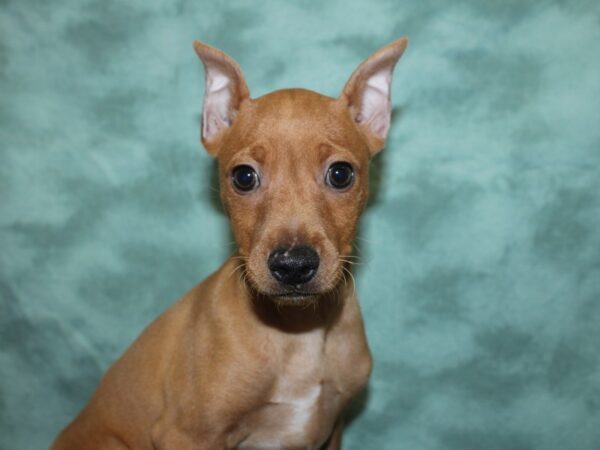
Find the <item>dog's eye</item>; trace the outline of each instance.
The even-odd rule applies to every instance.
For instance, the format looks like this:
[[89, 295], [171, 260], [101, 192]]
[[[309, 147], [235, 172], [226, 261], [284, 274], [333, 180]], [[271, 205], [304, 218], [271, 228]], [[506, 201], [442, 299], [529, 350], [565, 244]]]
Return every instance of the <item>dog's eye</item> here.
[[329, 168], [327, 172], [326, 179], [327, 184], [333, 188], [338, 190], [342, 190], [348, 188], [352, 183], [354, 179], [354, 172], [353, 168], [349, 163], [345, 162], [334, 162]]
[[249, 192], [253, 190], [258, 186], [259, 182], [258, 174], [256, 172], [251, 166], [247, 165], [240, 165], [233, 168], [231, 178], [232, 178], [232, 182], [236, 190], [240, 192], [245, 193]]

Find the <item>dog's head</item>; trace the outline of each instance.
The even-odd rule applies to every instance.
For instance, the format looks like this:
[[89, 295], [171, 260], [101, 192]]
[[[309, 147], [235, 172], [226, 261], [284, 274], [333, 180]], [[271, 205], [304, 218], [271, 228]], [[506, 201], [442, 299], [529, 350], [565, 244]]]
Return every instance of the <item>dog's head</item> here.
[[338, 99], [330, 98], [308, 90], [290, 89], [276, 91], [252, 100], [239, 65], [223, 52], [199, 42], [193, 45], [205, 68], [205, 96], [202, 117], [202, 143], [219, 161], [221, 199], [230, 218], [248, 281], [258, 292], [283, 302], [294, 302], [314, 298], [335, 288], [343, 276], [345, 260], [350, 254], [358, 218], [366, 202], [368, 187], [368, 165], [370, 158], [383, 148], [391, 117], [390, 86], [394, 66], [406, 48], [407, 40], [402, 38], [381, 49], [362, 63], [351, 76]]

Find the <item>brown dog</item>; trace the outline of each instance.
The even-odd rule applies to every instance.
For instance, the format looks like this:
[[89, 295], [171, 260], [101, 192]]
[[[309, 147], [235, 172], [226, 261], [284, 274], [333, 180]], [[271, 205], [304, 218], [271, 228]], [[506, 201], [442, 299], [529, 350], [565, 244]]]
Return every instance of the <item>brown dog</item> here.
[[221, 196], [240, 250], [218, 270], [153, 322], [106, 374], [89, 404], [57, 439], [51, 449], [85, 450], [90, 449], [218, 450], [225, 449], [340, 449], [342, 411], [352, 396], [365, 385], [371, 370], [371, 359], [351, 278], [346, 278], [353, 235], [367, 196], [369, 159], [383, 147], [390, 123], [390, 85], [393, 69], [408, 42], [403, 37], [373, 54], [353, 73], [338, 100], [299, 88], [277, 91], [252, 100], [238, 64], [222, 52], [197, 41], [193, 45], [206, 70], [206, 88], [202, 121], [202, 143], [219, 161]]

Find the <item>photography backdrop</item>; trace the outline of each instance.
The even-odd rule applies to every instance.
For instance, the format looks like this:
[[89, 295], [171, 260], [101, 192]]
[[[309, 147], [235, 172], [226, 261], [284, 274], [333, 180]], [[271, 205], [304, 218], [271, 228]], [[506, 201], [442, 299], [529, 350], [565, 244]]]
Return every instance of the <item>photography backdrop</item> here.
[[547, 2], [515, 0], [478, 1], [217, 1], [1, 0], [0, 13], [0, 448], [8, 450], [42, 450], [87, 401], [104, 371], [152, 319], [220, 265], [233, 249], [226, 218], [219, 207], [214, 163], [199, 145], [199, 118], [204, 84], [202, 67], [191, 47], [196, 38], [223, 49], [241, 63], [254, 97], [283, 87], [305, 87], [336, 97], [353, 69], [374, 50], [405, 34], [411, 42], [396, 70], [393, 85], [394, 119], [387, 147], [373, 163], [371, 200], [356, 243], [361, 260], [356, 276], [375, 367], [367, 392], [354, 403], [343, 443], [346, 450], [595, 450], [600, 448], [600, 52], [600, 5], [596, 0]]

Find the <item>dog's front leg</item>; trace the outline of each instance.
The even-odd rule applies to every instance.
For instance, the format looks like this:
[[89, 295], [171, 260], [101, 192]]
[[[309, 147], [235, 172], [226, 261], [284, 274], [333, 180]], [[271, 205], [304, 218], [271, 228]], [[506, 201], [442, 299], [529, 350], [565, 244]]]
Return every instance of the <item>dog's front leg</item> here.
[[343, 427], [343, 422], [340, 417], [336, 423], [332, 433], [328, 440], [320, 450], [340, 450], [341, 448], [342, 433]]
[[153, 427], [152, 436], [152, 441], [154, 450], [212, 450], [225, 448], [225, 442], [223, 437], [213, 433], [201, 433], [189, 432], [183, 429], [172, 421], [160, 421]]
[[225, 448], [224, 440], [214, 436], [193, 436], [177, 429], [172, 429], [164, 433], [159, 439], [153, 439], [154, 450], [212, 450]]

